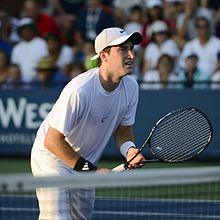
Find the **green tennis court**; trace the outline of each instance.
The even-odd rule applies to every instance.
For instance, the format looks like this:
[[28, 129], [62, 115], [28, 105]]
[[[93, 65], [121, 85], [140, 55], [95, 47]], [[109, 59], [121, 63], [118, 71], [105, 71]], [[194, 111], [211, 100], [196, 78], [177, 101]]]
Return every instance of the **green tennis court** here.
[[[0, 173], [23, 173], [31, 172], [30, 167], [30, 163], [29, 159], [23, 159], [5, 158], [1, 158], [0, 161]], [[144, 169], [151, 168], [164, 168], [169, 167], [167, 168], [184, 167], [190, 167], [209, 166], [215, 166], [220, 165], [220, 161], [187, 161], [187, 162], [172, 164], [160, 162], [161, 163], [150, 163], [146, 165], [145, 165]], [[101, 160], [98, 165], [100, 167], [112, 168], [118, 165], [124, 161], [116, 160]]]

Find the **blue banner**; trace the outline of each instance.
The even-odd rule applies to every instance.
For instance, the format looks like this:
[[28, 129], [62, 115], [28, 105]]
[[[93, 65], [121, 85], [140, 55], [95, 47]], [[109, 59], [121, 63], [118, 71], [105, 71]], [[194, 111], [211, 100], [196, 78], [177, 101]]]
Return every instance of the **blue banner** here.
[[48, 113], [51, 109], [54, 103], [60, 92], [61, 91], [54, 89], [40, 90], [36, 90], [24, 90], [2, 91], [0, 93], [0, 155], [4, 155], [23, 156], [29, 155], [32, 144], [36, 134], [36, 131], [43, 120]]
[[[60, 93], [60, 89], [50, 88], [43, 90], [34, 89], [32, 90], [24, 90], [0, 91], [0, 156], [26, 156], [30, 155], [30, 150], [38, 128], [41, 123], [54, 104]], [[207, 159], [220, 158], [220, 140], [218, 133], [220, 130], [220, 105], [219, 100], [220, 94], [220, 90], [171, 90], [145, 91], [141, 90], [138, 107], [136, 121], [133, 130], [136, 137], [136, 142], [137, 146], [141, 146], [151, 129], [160, 117], [171, 111], [179, 108], [192, 106], [202, 110], [210, 119], [212, 123], [214, 133], [212, 142], [205, 152], [200, 157]], [[111, 140], [107, 146], [103, 156], [108, 157], [121, 157], [119, 152], [114, 146], [113, 140]]]

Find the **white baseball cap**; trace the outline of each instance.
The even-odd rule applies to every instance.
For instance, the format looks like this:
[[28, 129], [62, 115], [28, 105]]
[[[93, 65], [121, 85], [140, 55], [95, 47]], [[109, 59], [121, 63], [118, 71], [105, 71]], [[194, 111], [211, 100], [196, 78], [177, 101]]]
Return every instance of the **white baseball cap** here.
[[116, 46], [121, 44], [130, 39], [133, 44], [136, 45], [140, 44], [142, 41], [142, 36], [139, 32], [135, 32], [128, 35], [123, 29], [114, 27], [113, 28], [109, 28], [105, 29], [99, 34], [97, 36], [95, 39], [95, 49], [96, 55], [91, 58], [91, 60], [94, 60], [98, 58], [99, 57], [99, 53], [109, 46]]
[[184, 57], [186, 58], [193, 57], [197, 57], [198, 59], [198, 56], [196, 52], [192, 50], [187, 50], [186, 52], [185, 50]]
[[149, 30], [149, 34], [150, 36], [155, 33], [162, 32], [166, 32], [168, 31], [168, 27], [166, 23], [164, 21], [158, 20], [159, 21], [154, 21], [150, 27]]
[[146, 0], [146, 7], [149, 8], [153, 8], [157, 6], [161, 7], [162, 5], [162, 1], [160, 0]]

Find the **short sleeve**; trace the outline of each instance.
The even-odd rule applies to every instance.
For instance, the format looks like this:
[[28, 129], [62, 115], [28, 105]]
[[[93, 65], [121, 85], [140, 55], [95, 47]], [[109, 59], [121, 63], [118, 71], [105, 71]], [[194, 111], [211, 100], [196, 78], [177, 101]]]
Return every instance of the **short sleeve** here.
[[49, 125], [57, 130], [67, 136], [70, 131], [71, 131], [75, 124], [79, 113], [79, 97], [78, 93], [74, 91], [70, 94], [69, 95], [67, 91], [64, 91], [60, 96], [56, 103], [55, 104], [52, 110], [52, 116], [49, 121]]

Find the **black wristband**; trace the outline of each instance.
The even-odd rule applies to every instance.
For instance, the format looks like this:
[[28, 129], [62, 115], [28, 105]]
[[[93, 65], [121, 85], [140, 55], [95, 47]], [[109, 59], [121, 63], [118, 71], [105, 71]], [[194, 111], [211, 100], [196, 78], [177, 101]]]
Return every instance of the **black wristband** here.
[[97, 170], [97, 167], [89, 161], [88, 161], [82, 157], [80, 157], [76, 163], [75, 167], [73, 169], [77, 171], [93, 171]]

